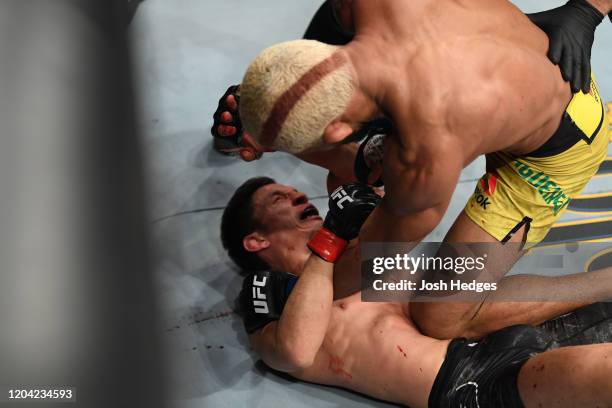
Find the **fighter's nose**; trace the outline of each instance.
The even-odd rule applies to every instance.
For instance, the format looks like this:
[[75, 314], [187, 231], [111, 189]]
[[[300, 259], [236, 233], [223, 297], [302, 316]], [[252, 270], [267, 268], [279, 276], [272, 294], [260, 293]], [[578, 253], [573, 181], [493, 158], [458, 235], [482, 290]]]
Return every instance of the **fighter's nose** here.
[[295, 206], [297, 206], [305, 204], [308, 202], [308, 197], [303, 193], [296, 193], [294, 197], [293, 196], [292, 204]]

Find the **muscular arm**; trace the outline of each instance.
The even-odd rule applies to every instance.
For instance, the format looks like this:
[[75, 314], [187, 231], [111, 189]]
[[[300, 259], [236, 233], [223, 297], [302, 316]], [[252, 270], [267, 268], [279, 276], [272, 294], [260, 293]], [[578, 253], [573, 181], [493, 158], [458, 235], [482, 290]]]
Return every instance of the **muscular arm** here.
[[353, 169], [355, 158], [359, 147], [357, 143], [350, 143], [336, 146], [332, 149], [318, 152], [297, 154], [296, 156], [302, 160], [329, 170], [327, 185], [329, 193], [339, 186], [356, 180]]
[[333, 264], [324, 261], [316, 256], [312, 255], [307, 262], [301, 275], [286, 303], [281, 316], [279, 320], [268, 324], [250, 336], [251, 346], [271, 368], [286, 372], [293, 372], [306, 368], [311, 365], [323, 341], [330, 319], [333, 300]]
[[[531, 275], [515, 275], [504, 278], [500, 283], [497, 291], [488, 296], [481, 307], [469, 323], [462, 336], [473, 338], [481, 337], [496, 330], [515, 324], [527, 324], [536, 325], [585, 305], [599, 301], [604, 301], [612, 298], [612, 268], [606, 268], [597, 271], [556, 277], [551, 277]], [[519, 301], [509, 302], [510, 299], [525, 299], [525, 301]]]
[[361, 231], [360, 242], [388, 242], [393, 241], [416, 242], [422, 239], [438, 225], [447, 208], [463, 167], [462, 150], [454, 138], [429, 132], [420, 136], [427, 141], [425, 147], [418, 147], [414, 150], [405, 148], [394, 138], [388, 138], [384, 161], [383, 178], [385, 182], [385, 195], [380, 206], [370, 216]]

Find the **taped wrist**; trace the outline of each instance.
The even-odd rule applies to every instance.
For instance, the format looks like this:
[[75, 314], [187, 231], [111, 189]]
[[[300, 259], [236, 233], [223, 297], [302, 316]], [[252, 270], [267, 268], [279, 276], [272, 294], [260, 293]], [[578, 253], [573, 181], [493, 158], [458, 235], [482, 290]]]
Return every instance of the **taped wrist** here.
[[334, 263], [340, 256], [342, 254], [348, 243], [345, 239], [341, 238], [323, 226], [307, 244], [311, 251], [327, 262]]

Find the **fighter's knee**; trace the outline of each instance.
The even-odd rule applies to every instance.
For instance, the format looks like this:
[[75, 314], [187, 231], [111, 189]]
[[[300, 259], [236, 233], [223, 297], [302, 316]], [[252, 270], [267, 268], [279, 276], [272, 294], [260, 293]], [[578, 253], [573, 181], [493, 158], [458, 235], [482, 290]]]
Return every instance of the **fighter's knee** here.
[[458, 337], [463, 337], [469, 326], [469, 319], [463, 317], [465, 314], [451, 306], [448, 302], [415, 302], [411, 304], [411, 317], [422, 333], [428, 336], [440, 339], [450, 339]]

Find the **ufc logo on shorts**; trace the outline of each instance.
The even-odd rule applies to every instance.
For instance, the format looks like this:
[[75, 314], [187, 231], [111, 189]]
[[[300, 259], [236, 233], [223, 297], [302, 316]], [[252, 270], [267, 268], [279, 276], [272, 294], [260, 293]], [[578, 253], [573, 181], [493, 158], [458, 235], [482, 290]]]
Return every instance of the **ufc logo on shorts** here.
[[255, 313], [262, 314], [267, 314], [269, 311], [265, 293], [262, 293], [262, 288], [266, 286], [267, 277], [264, 276], [262, 280], [260, 281], [257, 280], [257, 276], [253, 276], [253, 281], [252, 294]]
[[338, 200], [336, 203], [339, 209], [343, 209], [343, 203], [347, 201], [349, 202], [353, 202], [354, 200], [349, 196], [347, 194], [344, 190], [342, 186], [333, 191], [331, 196], [333, 200]]

